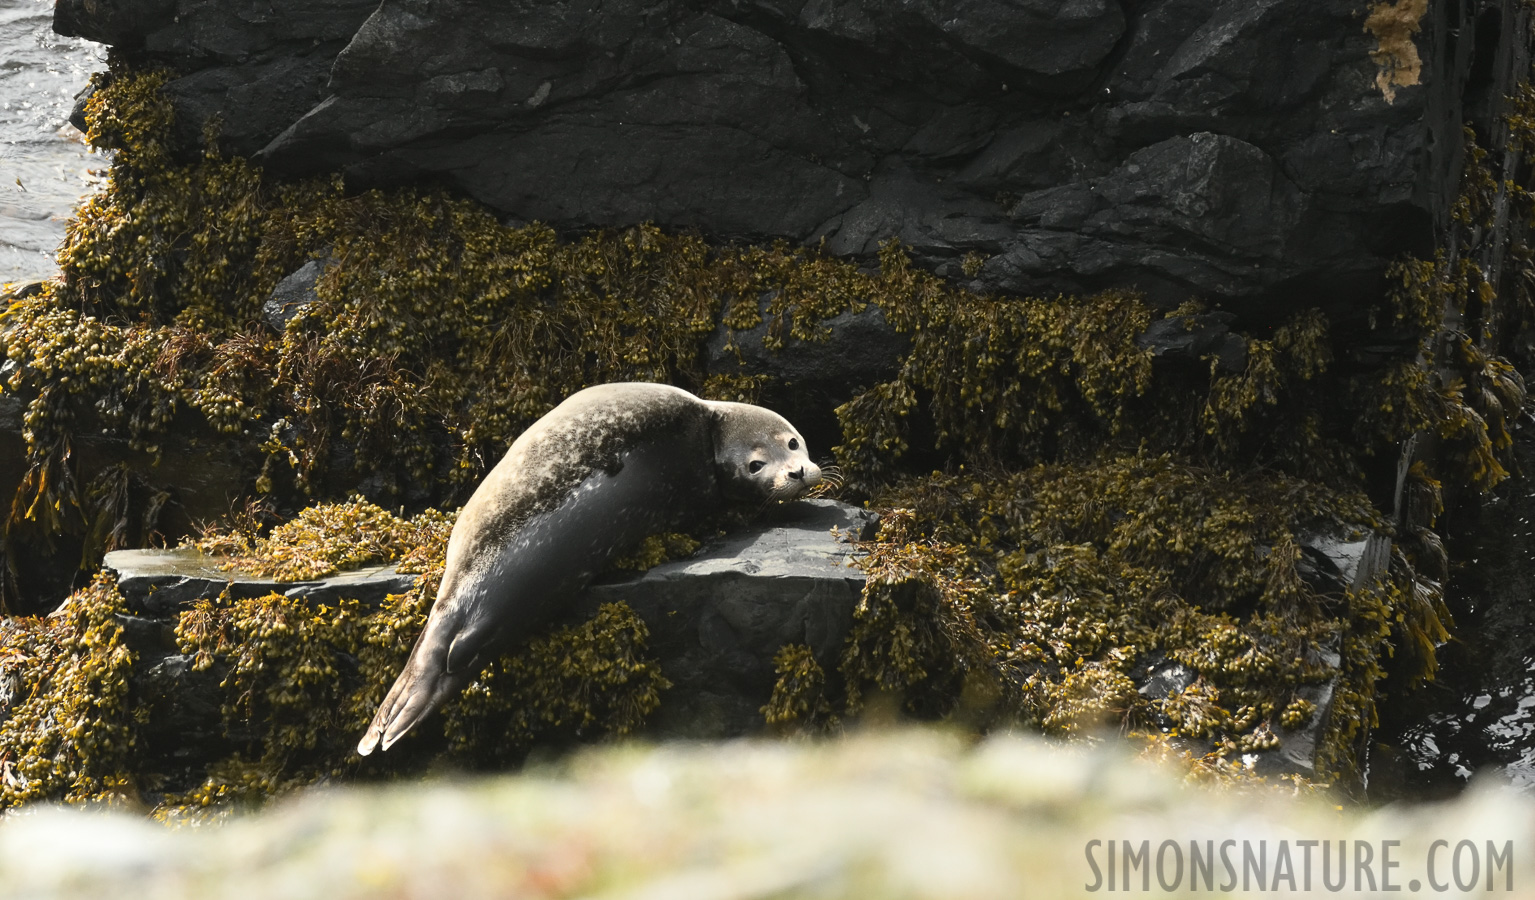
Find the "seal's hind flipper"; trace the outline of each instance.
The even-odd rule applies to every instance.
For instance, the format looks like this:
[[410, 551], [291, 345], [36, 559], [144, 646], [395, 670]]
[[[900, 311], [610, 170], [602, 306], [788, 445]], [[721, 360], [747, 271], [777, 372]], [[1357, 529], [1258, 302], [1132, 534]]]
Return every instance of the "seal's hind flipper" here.
[[380, 706], [357, 747], [359, 756], [368, 756], [376, 748], [388, 749], [453, 694], [464, 687], [474, 674], [472, 670], [449, 673], [446, 666], [448, 651], [454, 637], [446, 623], [435, 621], [429, 623], [418, 640], [404, 668]]

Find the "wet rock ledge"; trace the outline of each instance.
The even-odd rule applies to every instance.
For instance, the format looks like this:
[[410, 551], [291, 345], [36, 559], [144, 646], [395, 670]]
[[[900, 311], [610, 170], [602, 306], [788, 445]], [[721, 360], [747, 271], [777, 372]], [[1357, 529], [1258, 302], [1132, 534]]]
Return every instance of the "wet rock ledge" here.
[[[879, 525], [877, 513], [831, 500], [811, 500], [769, 509], [753, 527], [725, 536], [688, 558], [664, 563], [642, 573], [601, 580], [571, 605], [559, 623], [583, 622], [608, 603], [627, 603], [649, 630], [649, 651], [672, 686], [646, 726], [651, 738], [724, 738], [760, 732], [777, 677], [774, 657], [785, 645], [807, 645], [824, 671], [835, 672], [867, 578], [851, 561], [858, 551], [854, 542], [874, 539]], [[204, 599], [228, 602], [277, 594], [310, 604], [333, 603], [344, 598], [375, 606], [413, 586], [419, 576], [398, 572], [393, 565], [369, 566], [311, 580], [286, 582], [226, 570], [223, 559], [186, 549], [118, 551], [108, 554], [104, 566], [114, 572], [128, 611], [118, 616], [138, 657], [135, 669], [140, 695], [148, 699], [150, 741], [171, 757], [195, 760], [228, 742], [252, 736], [220, 734], [218, 676], [194, 670], [192, 656], [177, 652], [173, 633], [179, 614]], [[1260, 775], [1316, 777], [1315, 750], [1331, 723], [1337, 677], [1301, 692], [1315, 709], [1307, 720], [1276, 732], [1276, 744], [1246, 755], [1246, 765]], [[1318, 577], [1349, 585], [1379, 574], [1383, 537], [1347, 543], [1313, 535], [1306, 544]], [[1137, 668], [1133, 678], [1140, 694], [1157, 699], [1187, 689], [1201, 674], [1169, 659], [1152, 659]], [[1326, 661], [1336, 670], [1340, 661], [1334, 648]], [[1210, 748], [1190, 740], [1188, 749], [1202, 753]]]
[[[762, 726], [761, 708], [773, 693], [775, 654], [786, 644], [808, 644], [824, 667], [834, 669], [866, 577], [851, 565], [855, 541], [873, 538], [878, 525], [875, 513], [831, 500], [811, 500], [770, 510], [756, 526], [709, 546], [692, 557], [594, 585], [569, 611], [565, 621], [584, 621], [605, 603], [627, 602], [650, 630], [650, 648], [672, 686], [651, 723], [654, 736], [723, 737], [746, 733]], [[374, 605], [413, 586], [418, 576], [397, 572], [393, 566], [371, 566], [308, 581], [286, 582], [224, 570], [221, 560], [191, 549], [118, 551], [108, 554], [104, 566], [114, 572], [130, 613], [118, 616], [138, 657], [136, 669], [149, 695], [167, 701], [151, 706], [165, 711], [164, 730], [152, 723], [150, 730], [213, 738], [218, 701], [196, 695], [215, 686], [192, 670], [191, 657], [177, 652], [173, 634], [179, 613], [202, 599], [263, 597], [275, 593], [315, 605], [347, 598]], [[215, 716], [199, 726], [197, 709]]]

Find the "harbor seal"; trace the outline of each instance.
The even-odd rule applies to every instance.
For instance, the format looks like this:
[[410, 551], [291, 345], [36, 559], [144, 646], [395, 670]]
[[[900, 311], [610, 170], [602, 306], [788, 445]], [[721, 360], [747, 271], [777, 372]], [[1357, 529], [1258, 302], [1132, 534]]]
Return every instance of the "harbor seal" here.
[[787, 420], [767, 409], [747, 404], [704, 400], [673, 386], [645, 383], [613, 383], [588, 388], [571, 396], [519, 436], [463, 507], [449, 538], [444, 574], [426, 626], [358, 746], [360, 756], [391, 745], [581, 591], [612, 557], [631, 550], [649, 534], [698, 524], [733, 501], [762, 503], [798, 497], [821, 481], [821, 471], [807, 456], [803, 438]]

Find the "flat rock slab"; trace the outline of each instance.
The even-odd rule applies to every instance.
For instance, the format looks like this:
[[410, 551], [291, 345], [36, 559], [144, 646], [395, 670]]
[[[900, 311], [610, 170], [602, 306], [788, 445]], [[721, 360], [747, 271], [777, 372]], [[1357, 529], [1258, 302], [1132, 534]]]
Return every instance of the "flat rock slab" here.
[[274, 593], [318, 602], [346, 598], [368, 603], [381, 601], [389, 594], [403, 593], [414, 586], [418, 575], [398, 573], [393, 565], [363, 567], [312, 580], [286, 582], [224, 569], [227, 559], [204, 554], [194, 549], [185, 548], [169, 550], [126, 550], [107, 553], [102, 565], [118, 574], [118, 587], [133, 611], [152, 616], [173, 615], [200, 599], [217, 597], [227, 589], [233, 598], [259, 597]]

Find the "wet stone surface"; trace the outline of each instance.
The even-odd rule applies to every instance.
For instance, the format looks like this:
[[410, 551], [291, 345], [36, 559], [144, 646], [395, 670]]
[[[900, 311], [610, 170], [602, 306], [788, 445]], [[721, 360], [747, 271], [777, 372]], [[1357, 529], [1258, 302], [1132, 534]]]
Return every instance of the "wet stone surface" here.
[[1446, 586], [1446, 601], [1455, 619], [1451, 640], [1438, 649], [1439, 670], [1434, 680], [1414, 691], [1398, 686], [1383, 705], [1378, 740], [1370, 755], [1371, 793], [1380, 797], [1448, 795], [1459, 790], [1475, 775], [1501, 777], [1525, 792], [1535, 791], [1535, 602], [1535, 481], [1535, 436], [1528, 427], [1515, 435], [1519, 465], [1525, 474], [1500, 487], [1495, 498], [1472, 519], [1451, 524], [1446, 541], [1452, 559], [1457, 560]]
[[398, 573], [392, 565], [362, 567], [323, 578], [288, 583], [224, 569], [225, 559], [206, 555], [190, 548], [167, 550], [120, 550], [106, 554], [103, 566], [117, 573], [119, 589], [134, 612], [149, 616], [172, 616], [202, 598], [217, 598], [226, 588], [233, 599], [259, 597], [274, 593], [315, 602], [347, 598], [369, 603], [381, 602], [388, 594], [405, 592], [415, 585], [417, 575]]

